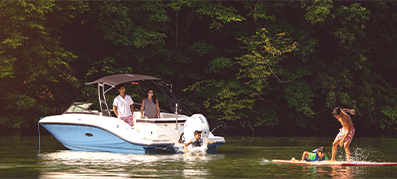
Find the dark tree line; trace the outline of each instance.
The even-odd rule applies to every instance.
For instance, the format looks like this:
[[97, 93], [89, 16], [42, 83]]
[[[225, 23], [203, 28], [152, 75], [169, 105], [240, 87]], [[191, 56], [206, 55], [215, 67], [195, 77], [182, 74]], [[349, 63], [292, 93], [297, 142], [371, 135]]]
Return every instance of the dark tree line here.
[[[264, 135], [323, 134], [334, 133], [340, 125], [330, 114], [334, 106], [354, 108], [357, 114], [352, 118], [356, 127], [364, 131], [370, 128], [381, 133], [394, 132], [397, 128], [397, 86], [394, 77], [397, 64], [396, 37], [397, 3], [390, 1], [280, 1], [112, 1], [0, 1], [0, 86], [0, 127], [2, 131], [9, 131], [34, 129], [40, 117], [61, 113], [74, 101], [89, 101], [97, 104], [96, 89], [92, 86], [84, 86], [84, 83], [109, 74], [132, 73], [151, 75], [173, 82], [173, 90], [185, 109], [185, 113], [204, 113], [214, 128], [217, 125], [231, 126], [230, 135]], [[130, 85], [128, 91], [135, 101], [141, 101], [146, 89]], [[111, 102], [117, 91], [107, 99]]]

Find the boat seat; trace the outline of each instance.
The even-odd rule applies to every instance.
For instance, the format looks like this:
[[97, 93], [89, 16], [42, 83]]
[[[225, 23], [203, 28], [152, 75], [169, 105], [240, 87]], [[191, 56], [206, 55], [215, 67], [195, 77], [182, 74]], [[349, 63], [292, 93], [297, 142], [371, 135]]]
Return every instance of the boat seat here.
[[177, 116], [174, 114], [162, 114], [162, 118], [174, 118]]

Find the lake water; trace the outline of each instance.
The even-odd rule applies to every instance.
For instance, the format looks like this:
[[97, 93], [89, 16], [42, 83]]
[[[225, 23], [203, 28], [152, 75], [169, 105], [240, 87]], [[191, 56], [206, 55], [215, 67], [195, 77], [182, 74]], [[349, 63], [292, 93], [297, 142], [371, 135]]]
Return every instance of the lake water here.
[[[165, 178], [290, 178], [377, 178], [397, 178], [397, 166], [374, 166], [370, 167], [358, 166], [344, 166], [338, 167], [293, 165], [272, 163], [272, 159], [281, 159], [288, 160], [293, 157], [300, 158], [304, 150], [309, 151], [323, 145], [329, 158], [332, 154], [330, 145], [333, 141], [333, 137], [278, 137], [256, 138], [226, 138], [226, 144], [218, 148], [217, 154], [210, 154], [202, 156], [187, 156], [183, 154], [165, 155], [141, 155], [95, 152], [78, 152], [69, 150], [64, 147], [51, 135], [41, 136], [40, 152], [39, 147], [38, 136], [16, 136], [0, 136], [0, 178]], [[352, 160], [359, 161], [397, 162], [397, 139], [389, 137], [365, 138], [355, 137], [351, 146]], [[344, 149], [338, 148], [337, 160], [342, 161], [345, 157]]]

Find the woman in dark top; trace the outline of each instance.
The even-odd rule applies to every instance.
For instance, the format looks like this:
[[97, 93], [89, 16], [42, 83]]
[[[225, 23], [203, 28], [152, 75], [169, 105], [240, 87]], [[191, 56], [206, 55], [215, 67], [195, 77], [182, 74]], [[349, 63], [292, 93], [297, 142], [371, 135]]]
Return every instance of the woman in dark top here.
[[[148, 92], [148, 97], [142, 100], [141, 107], [141, 114], [142, 118], [160, 118], [160, 113], [159, 104], [156, 98], [152, 89], [149, 89]], [[143, 113], [144, 111], [144, 115], [143, 117]]]

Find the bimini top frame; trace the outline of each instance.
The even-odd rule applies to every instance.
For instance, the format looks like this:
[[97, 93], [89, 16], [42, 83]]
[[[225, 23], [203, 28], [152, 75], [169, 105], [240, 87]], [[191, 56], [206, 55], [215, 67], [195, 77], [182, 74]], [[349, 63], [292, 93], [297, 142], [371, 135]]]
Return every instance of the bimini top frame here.
[[[106, 76], [91, 82], [85, 83], [85, 85], [98, 84], [98, 95], [101, 113], [106, 116], [111, 116], [111, 114], [108, 106], [106, 100], [105, 94], [109, 91], [114, 88], [118, 85], [123, 83], [149, 80], [153, 82], [163, 93], [166, 97], [168, 102], [169, 102], [170, 106], [172, 112], [176, 112], [176, 105], [174, 104], [178, 104], [178, 113], [182, 112], [179, 106], [180, 106], [176, 98], [172, 92], [172, 90], [168, 87], [169, 85], [172, 89], [172, 84], [158, 78], [153, 77], [151, 76], [135, 74], [115, 74], [117, 75], [112, 75]], [[109, 86], [109, 88], [105, 90], [105, 85]]]

